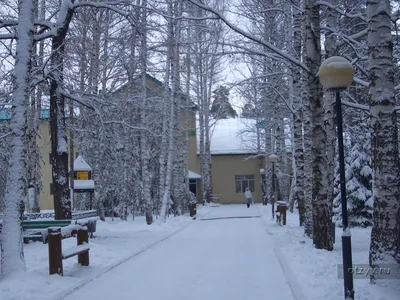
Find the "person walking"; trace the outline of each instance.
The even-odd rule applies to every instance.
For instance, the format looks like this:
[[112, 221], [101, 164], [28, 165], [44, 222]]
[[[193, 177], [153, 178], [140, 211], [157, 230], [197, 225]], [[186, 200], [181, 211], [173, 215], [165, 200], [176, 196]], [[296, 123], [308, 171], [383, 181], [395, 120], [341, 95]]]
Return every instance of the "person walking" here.
[[246, 200], [247, 208], [249, 208], [251, 203], [252, 203], [252, 195], [249, 189], [250, 188], [246, 188], [245, 192], [245, 196]]

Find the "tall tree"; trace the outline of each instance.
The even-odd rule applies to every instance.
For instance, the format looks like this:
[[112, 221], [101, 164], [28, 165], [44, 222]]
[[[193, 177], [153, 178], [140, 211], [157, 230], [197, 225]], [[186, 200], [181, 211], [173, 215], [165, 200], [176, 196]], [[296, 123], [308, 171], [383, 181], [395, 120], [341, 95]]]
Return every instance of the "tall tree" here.
[[[166, 78], [165, 83], [165, 93], [168, 97], [169, 105], [168, 127], [166, 133], [168, 137], [167, 148], [165, 176], [164, 186], [162, 192], [162, 206], [160, 216], [164, 223], [171, 203], [171, 187], [172, 179], [173, 163], [176, 158], [175, 153], [176, 150], [174, 141], [175, 135], [175, 124], [176, 120], [179, 116], [177, 113], [178, 106], [180, 74], [179, 71], [179, 51], [181, 24], [179, 18], [182, 12], [182, 0], [168, 0], [168, 11], [170, 16], [174, 16], [168, 22], [168, 30], [167, 51], [168, 53]], [[169, 82], [171, 82], [171, 90], [169, 90]]]
[[229, 101], [229, 91], [227, 87], [225, 86], [221, 86], [219, 87], [213, 91], [214, 96], [214, 100], [213, 100], [210, 112], [212, 117], [215, 119], [222, 119], [235, 118], [237, 117], [237, 113], [233, 108]]
[[316, 249], [333, 250], [333, 244], [330, 232], [330, 224], [331, 216], [330, 207], [328, 201], [326, 163], [325, 155], [326, 147], [326, 131], [324, 125], [324, 113], [322, 97], [322, 88], [316, 75], [318, 71], [321, 61], [320, 34], [320, 6], [313, 1], [309, 0], [305, 0], [305, 49], [307, 57], [306, 62], [312, 72], [308, 74], [306, 81], [309, 99], [311, 114], [312, 149], [312, 171], [313, 177], [312, 202], [313, 228], [313, 239]]
[[369, 72], [371, 81], [369, 90], [370, 110], [372, 133], [372, 141], [373, 197], [373, 223], [369, 258], [371, 266], [379, 266], [384, 263], [396, 262], [400, 263], [399, 245], [400, 247], [399, 221], [400, 193], [399, 186], [399, 161], [397, 115], [395, 108], [396, 102], [394, 90], [393, 48], [390, 0], [367, 0], [369, 62], [370, 66]]
[[11, 132], [11, 153], [8, 165], [8, 172], [5, 196], [5, 203], [3, 225], [1, 240], [2, 253], [1, 258], [1, 277], [11, 276], [18, 271], [25, 271], [25, 266], [22, 242], [22, 237], [20, 224], [21, 220], [21, 214], [24, 210], [24, 200], [26, 196], [26, 143], [25, 135], [27, 124], [27, 111], [29, 95], [29, 89], [31, 65], [31, 56], [33, 51], [34, 17], [34, 10], [33, 1], [29, 0], [19, 0], [19, 10], [17, 31], [16, 59], [13, 74], [13, 82]]
[[51, 156], [53, 189], [55, 217], [57, 219], [71, 219], [71, 203], [69, 187], [68, 154], [68, 149], [65, 119], [65, 97], [62, 91], [63, 87], [63, 75], [64, 57], [65, 41], [69, 26], [74, 13], [69, 1], [64, 1], [61, 5], [58, 20], [58, 24], [62, 24], [58, 29], [52, 39], [52, 53], [51, 60], [52, 72], [50, 76], [50, 121], [51, 143]]

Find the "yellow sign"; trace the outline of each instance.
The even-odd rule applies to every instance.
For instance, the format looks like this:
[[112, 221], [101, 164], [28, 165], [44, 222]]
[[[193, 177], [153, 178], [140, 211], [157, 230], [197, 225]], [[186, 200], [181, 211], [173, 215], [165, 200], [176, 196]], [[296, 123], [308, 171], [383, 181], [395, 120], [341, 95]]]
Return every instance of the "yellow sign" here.
[[87, 171], [77, 171], [76, 178], [78, 180], [88, 180], [89, 178], [89, 172]]

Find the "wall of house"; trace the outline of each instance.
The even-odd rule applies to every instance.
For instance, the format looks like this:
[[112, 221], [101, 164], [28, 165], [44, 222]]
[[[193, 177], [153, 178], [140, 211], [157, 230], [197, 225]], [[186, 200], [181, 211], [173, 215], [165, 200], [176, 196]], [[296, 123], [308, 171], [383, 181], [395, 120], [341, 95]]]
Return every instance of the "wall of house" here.
[[252, 193], [254, 202], [260, 203], [262, 201], [261, 196], [260, 173], [259, 163], [257, 159], [245, 159], [249, 157], [245, 155], [214, 155], [212, 158], [212, 175], [213, 193], [221, 195], [221, 203], [225, 204], [230, 203], [245, 203], [244, 193], [236, 193], [235, 180], [235, 175], [254, 175], [254, 181], [255, 191]]
[[[40, 150], [41, 156], [41, 164], [42, 182], [43, 186], [40, 195], [40, 210], [50, 210], [54, 209], [53, 197], [50, 192], [50, 186], [52, 182], [52, 167], [50, 163], [51, 144], [51, 140], [49, 128], [49, 122], [45, 120], [40, 120], [39, 125], [40, 137], [37, 138], [37, 142]], [[78, 151], [75, 147], [75, 153]]]
[[40, 195], [40, 206], [41, 210], [53, 209], [54, 207], [53, 201], [53, 197], [50, 193], [50, 184], [52, 181], [52, 169], [50, 163], [51, 143], [51, 139], [49, 129], [49, 121], [39, 121], [39, 127], [40, 137], [37, 137], [37, 142], [40, 150], [41, 158], [40, 165], [41, 163], [42, 181], [43, 186]]
[[[40, 137], [37, 138], [37, 142], [40, 150], [42, 159], [41, 158], [42, 181], [43, 187], [40, 196], [40, 206], [41, 210], [47, 210], [54, 209], [53, 197], [50, 192], [50, 185], [52, 182], [52, 168], [50, 164], [51, 140], [48, 121], [41, 120], [39, 124]], [[198, 173], [200, 173], [200, 164], [197, 155], [197, 149], [195, 124], [195, 119], [196, 115], [194, 110], [189, 113], [189, 143], [188, 166], [191, 171]], [[197, 183], [198, 197], [199, 202], [201, 198], [201, 183], [198, 179]], [[75, 154], [79, 150], [75, 149]], [[181, 120], [184, 120], [183, 115]]]
[[[197, 150], [196, 129], [196, 113], [193, 111], [189, 113], [189, 142], [188, 163], [188, 168], [192, 171], [197, 173], [200, 174], [200, 163], [199, 159], [197, 155]], [[183, 119], [184, 121], [184, 116]]]
[[[196, 127], [196, 111], [189, 111], [189, 145], [188, 154], [188, 168], [193, 172], [200, 174], [200, 161], [197, 154], [197, 150]], [[201, 179], [196, 180], [197, 188], [197, 202], [201, 204], [202, 198]], [[186, 114], [185, 113], [181, 115], [182, 127], [184, 127], [186, 118]]]

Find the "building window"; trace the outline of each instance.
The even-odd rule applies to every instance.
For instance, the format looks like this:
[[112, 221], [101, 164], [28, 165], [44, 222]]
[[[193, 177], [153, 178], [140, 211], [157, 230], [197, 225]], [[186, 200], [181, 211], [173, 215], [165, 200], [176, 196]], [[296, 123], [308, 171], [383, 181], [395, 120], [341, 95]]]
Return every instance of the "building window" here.
[[254, 192], [255, 188], [255, 182], [254, 175], [235, 175], [235, 185], [236, 193], [244, 193], [247, 187], [248, 188], [249, 188], [251, 192]]
[[192, 179], [189, 179], [189, 188], [190, 192], [192, 192], [196, 197], [197, 195], [197, 185], [196, 180]]

